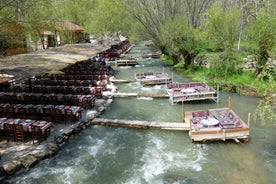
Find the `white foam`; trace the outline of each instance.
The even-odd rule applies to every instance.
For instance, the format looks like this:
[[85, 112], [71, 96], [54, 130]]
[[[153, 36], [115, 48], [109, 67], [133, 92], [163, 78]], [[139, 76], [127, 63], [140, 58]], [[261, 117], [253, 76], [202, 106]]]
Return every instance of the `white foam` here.
[[118, 68], [123, 69], [128, 69], [132, 67], [130, 66], [121, 66]]
[[155, 90], [159, 90], [163, 87], [160, 85], [155, 85], [154, 88]]
[[[134, 173], [141, 173], [147, 184], [148, 183], [158, 183], [161, 179], [165, 173], [171, 169], [182, 170], [180, 171], [192, 169], [197, 172], [201, 171], [202, 167], [201, 165], [205, 159], [205, 150], [200, 150], [196, 148], [191, 148], [187, 150], [183, 150], [183, 152], [178, 152], [168, 151], [166, 147], [166, 143], [161, 138], [153, 136], [155, 134], [149, 134], [149, 140], [146, 147], [144, 152], [141, 156], [140, 161], [143, 164], [139, 166], [137, 164]], [[137, 181], [136, 177], [133, 181]]]
[[153, 100], [153, 98], [151, 97], [139, 97], [136, 99], [141, 100]]
[[91, 156], [95, 157], [102, 147], [104, 145], [104, 141], [99, 139], [96, 139], [92, 141], [95, 143], [91, 144], [94, 146], [89, 147], [88, 152], [89, 152]]

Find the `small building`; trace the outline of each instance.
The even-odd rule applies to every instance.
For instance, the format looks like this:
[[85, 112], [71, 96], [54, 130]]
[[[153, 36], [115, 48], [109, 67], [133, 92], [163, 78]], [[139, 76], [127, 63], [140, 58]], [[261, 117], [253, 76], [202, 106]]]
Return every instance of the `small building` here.
[[0, 35], [0, 55], [4, 56], [5, 55], [13, 55], [31, 52], [35, 50], [39, 50], [46, 49], [50, 47], [56, 47], [65, 44], [82, 43], [86, 41], [86, 35], [84, 31], [84, 28], [69, 21], [60, 21], [53, 24], [51, 23], [42, 23], [36, 37], [32, 34], [22, 25], [15, 22], [11, 23], [7, 23], [1, 24]]
[[[49, 29], [42, 28], [44, 29], [40, 29], [39, 38], [36, 46], [38, 50], [46, 49], [50, 47], [55, 47], [59, 46], [63, 44], [69, 44], [85, 42], [86, 35], [84, 32], [84, 28], [69, 21], [58, 21], [60, 22], [56, 22], [52, 27], [51, 25]], [[31, 47], [35, 47], [33, 43]]]

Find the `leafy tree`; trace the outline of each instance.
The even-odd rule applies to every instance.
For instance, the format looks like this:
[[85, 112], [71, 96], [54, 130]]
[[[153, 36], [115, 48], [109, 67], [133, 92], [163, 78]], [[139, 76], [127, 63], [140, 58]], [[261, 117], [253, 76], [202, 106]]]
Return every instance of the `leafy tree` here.
[[168, 21], [161, 27], [160, 34], [163, 37], [160, 37], [162, 43], [166, 46], [168, 54], [174, 62], [174, 64], [178, 64], [182, 59], [184, 62], [184, 68], [187, 69], [189, 65], [193, 64], [193, 58], [198, 54], [197, 45], [197, 38], [195, 33], [195, 29], [191, 26], [185, 18], [179, 16], [169, 21]]
[[[198, 54], [197, 43], [196, 35], [194, 34], [195, 28], [200, 23], [199, 18], [201, 13], [205, 11], [211, 1], [209, 0], [186, 1], [178, 0], [171, 1], [161, 0], [143, 0], [139, 1], [135, 0], [127, 0], [129, 1], [124, 1], [130, 11], [138, 22], [143, 26], [146, 31], [145, 33], [148, 37], [148, 39], [152, 40], [156, 48], [173, 60], [175, 64], [185, 59], [185, 63], [184, 67], [186, 68], [193, 63], [194, 57]], [[191, 17], [190, 15], [187, 11], [192, 12]]]
[[249, 35], [251, 35], [251, 37], [257, 44], [259, 48], [257, 52], [257, 63], [255, 73], [255, 77], [260, 77], [262, 72], [266, 69], [266, 65], [268, 61], [270, 54], [270, 53], [275, 46], [276, 40], [276, 17], [275, 12], [271, 14], [271, 12], [266, 9], [262, 9], [258, 14], [257, 18], [250, 26]]
[[238, 10], [234, 8], [228, 9], [223, 8], [221, 2], [217, 2], [211, 6], [207, 13], [207, 18], [202, 26], [202, 30], [206, 32], [207, 37], [207, 41], [210, 41], [214, 43], [215, 47], [215, 49], [232, 49], [234, 46], [234, 44], [237, 39], [239, 32], [238, 32], [240, 24], [239, 21], [239, 12]]
[[211, 74], [213, 76], [225, 77], [225, 80], [229, 76], [240, 72], [239, 63], [240, 63], [235, 56], [233, 48], [234, 48], [234, 44], [238, 37], [240, 24], [239, 19], [239, 12], [236, 8], [232, 7], [232, 8], [223, 7], [222, 2], [215, 2], [207, 12], [207, 18], [201, 28], [202, 31], [205, 32], [206, 38], [207, 41], [211, 42], [213, 46], [216, 51], [224, 51], [220, 55], [219, 60], [212, 61], [210, 68]]
[[93, 32], [100, 34], [112, 33], [116, 32], [121, 31], [127, 34], [129, 31], [133, 20], [130, 19], [133, 18], [129, 15], [124, 6], [122, 2], [122, 0], [112, 0], [114, 1], [106, 0], [97, 0], [97, 8], [93, 12], [92, 16], [94, 17], [92, 24], [91, 24]]
[[276, 124], [276, 98], [275, 94], [276, 88], [276, 84], [275, 80], [271, 75], [269, 78], [270, 84], [270, 88], [264, 95], [264, 99], [261, 100], [258, 106], [254, 115], [255, 121], [258, 117], [264, 125], [267, 120], [268, 120], [274, 123], [275, 126]]
[[44, 38], [42, 36], [42, 31], [48, 30], [49, 31], [55, 32], [55, 28], [54, 23], [52, 20], [52, 12], [53, 8], [51, 2], [51, 0], [33, 0], [31, 1], [26, 1], [24, 5], [25, 7], [29, 7], [25, 10], [24, 16], [22, 18], [21, 16], [22, 25], [24, 25], [25, 29], [26, 36], [31, 36], [31, 38], [37, 49], [37, 43], [39, 39], [42, 44], [43, 50], [44, 48], [45, 50], [46, 46], [44, 42]]
[[91, 26], [91, 23], [94, 19], [93, 14], [94, 16], [93, 12], [96, 11], [97, 5], [97, 0], [77, 0], [79, 1], [72, 0], [68, 0], [64, 1], [60, 0], [56, 0], [58, 1], [53, 2], [53, 7], [55, 11], [53, 13], [53, 19], [56, 21], [70, 21], [83, 27], [84, 27], [87, 32], [92, 31], [90, 30]]

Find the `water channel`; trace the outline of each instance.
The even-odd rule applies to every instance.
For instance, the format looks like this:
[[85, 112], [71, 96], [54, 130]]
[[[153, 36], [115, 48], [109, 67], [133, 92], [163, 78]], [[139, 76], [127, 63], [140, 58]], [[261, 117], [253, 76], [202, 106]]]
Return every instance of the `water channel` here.
[[[264, 125], [251, 119], [251, 130], [248, 144], [244, 145], [238, 144], [233, 141], [224, 142], [220, 141], [197, 144], [191, 143], [187, 132], [143, 129], [134, 129], [115, 127], [95, 126], [87, 129], [64, 145], [55, 157], [42, 161], [33, 168], [23, 172], [5, 181], [4, 183], [11, 183], [30, 184], [41, 183], [58, 184], [62, 183], [75, 184], [79, 183], [104, 184], [202, 184], [210, 183], [215, 184], [227, 183], [252, 184], [265, 184], [276, 183], [276, 140], [275, 128], [270, 121]], [[104, 113], [102, 118], [111, 118], [156, 121], [182, 122], [181, 104], [171, 104], [168, 99], [136, 98], [116, 98]], [[163, 64], [157, 59], [147, 59], [141, 58], [141, 54], [151, 49], [142, 43], [133, 48], [127, 55], [138, 58], [140, 65], [136, 67], [114, 67], [117, 79], [134, 79], [134, 73], [149, 71], [164, 71], [172, 75], [174, 82], [186, 82], [190, 80], [174, 72]], [[253, 114], [259, 102], [257, 98], [242, 96], [236, 94], [220, 92], [220, 103], [208, 102], [185, 103], [185, 111], [223, 107], [227, 107], [227, 98], [231, 96], [232, 108], [247, 123], [247, 116], [249, 112]], [[119, 92], [165, 93], [164, 85], [143, 87], [137, 82], [117, 85]]]

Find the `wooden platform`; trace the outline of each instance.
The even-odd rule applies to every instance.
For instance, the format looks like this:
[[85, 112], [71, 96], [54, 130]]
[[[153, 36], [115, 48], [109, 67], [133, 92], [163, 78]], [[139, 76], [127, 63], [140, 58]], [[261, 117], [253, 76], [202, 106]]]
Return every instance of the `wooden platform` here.
[[166, 73], [162, 72], [145, 72], [143, 73], [136, 73], [135, 75], [135, 79], [141, 83], [143, 85], [150, 85], [163, 84], [167, 84], [172, 82], [172, 78]]
[[114, 119], [108, 119], [100, 118], [96, 118], [92, 120], [91, 119], [91, 124], [95, 125], [99, 125], [118, 126], [136, 128], [156, 128], [166, 130], [179, 130], [186, 131], [190, 129], [190, 125], [189, 123], [177, 122], [163, 122], [145, 121], [130, 120]]
[[137, 59], [135, 58], [117, 58], [115, 61], [116, 66], [133, 66], [138, 65]]
[[150, 53], [143, 53], [142, 56], [144, 58], [160, 58], [161, 54], [156, 52], [152, 52]]
[[249, 136], [250, 128], [250, 113], [248, 119], [248, 124], [245, 123], [234, 111], [229, 108], [219, 108], [221, 109], [216, 109], [202, 110], [190, 112], [185, 112], [184, 121], [186, 123], [190, 123], [190, 127], [189, 134], [191, 141], [198, 141], [217, 140], [221, 140], [226, 141], [224, 140], [232, 139], [236, 141], [241, 140], [247, 142]]
[[207, 85], [207, 84], [199, 82], [192, 82], [188, 83], [171, 83], [166, 85], [166, 89], [169, 96], [169, 99], [171, 103], [176, 103], [184, 101], [188, 101], [207, 100], [211, 100], [217, 103], [219, 102], [219, 92], [218, 88], [217, 91]]

